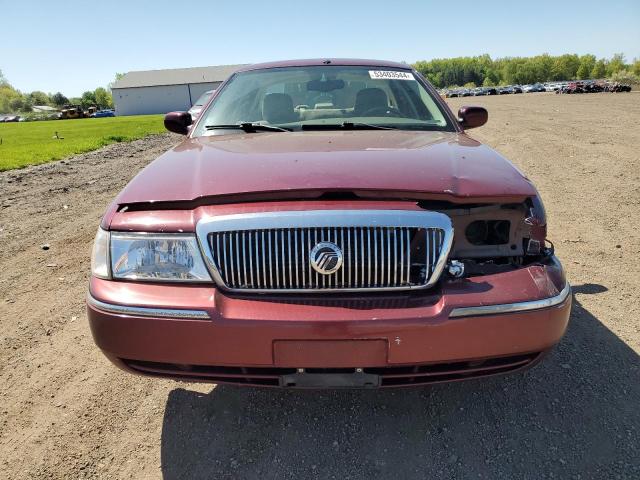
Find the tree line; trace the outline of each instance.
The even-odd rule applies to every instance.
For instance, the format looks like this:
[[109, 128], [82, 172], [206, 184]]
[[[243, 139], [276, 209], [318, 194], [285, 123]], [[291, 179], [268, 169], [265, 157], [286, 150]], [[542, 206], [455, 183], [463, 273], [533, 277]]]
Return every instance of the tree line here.
[[[508, 57], [492, 59], [488, 54], [471, 57], [462, 57], [424, 61], [417, 61], [413, 66], [438, 88], [461, 86], [466, 87], [540, 83], [550, 81], [597, 79], [613, 79], [625, 83], [640, 84], [640, 59], [634, 59], [632, 63], [627, 63], [623, 54], [619, 53], [609, 58], [597, 59], [595, 55], [589, 54], [584, 55], [570, 54], [555, 56], [544, 54], [531, 57]], [[0, 113], [31, 112], [33, 106], [47, 105], [59, 108], [66, 104], [82, 105], [83, 109], [96, 104], [99, 108], [113, 108], [113, 101], [109, 88], [99, 87], [92, 91], [86, 91], [79, 97], [68, 98], [60, 92], [51, 94], [40, 91], [25, 93], [11, 86], [0, 70]], [[116, 74], [116, 80], [124, 75]]]
[[12, 86], [0, 71], [0, 113], [4, 113], [31, 112], [34, 106], [48, 106], [59, 108], [67, 104], [80, 105], [84, 108], [88, 108], [89, 106], [96, 105], [101, 109], [112, 108], [113, 104], [112, 96], [109, 89], [103, 87], [99, 87], [92, 91], [86, 91], [79, 97], [67, 97], [60, 92], [54, 93], [46, 93], [42, 91], [36, 91], [24, 93]]
[[584, 55], [568, 54], [553, 56], [546, 54], [529, 57], [509, 57], [492, 59], [488, 54], [471, 57], [462, 57], [415, 62], [414, 68], [421, 73], [437, 88], [460, 86], [489, 86], [539, 83], [553, 81], [617, 78], [626, 79], [630, 83], [637, 83], [640, 76], [640, 59], [635, 59], [632, 63], [627, 63], [623, 54], [619, 53], [608, 59], [604, 58], [597, 59], [595, 55], [588, 54]]

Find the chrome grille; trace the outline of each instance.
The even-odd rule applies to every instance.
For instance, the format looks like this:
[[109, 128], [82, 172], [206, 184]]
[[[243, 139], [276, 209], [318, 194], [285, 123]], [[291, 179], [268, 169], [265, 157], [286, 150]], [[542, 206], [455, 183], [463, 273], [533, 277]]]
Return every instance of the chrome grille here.
[[[435, 282], [441, 271], [452, 240], [451, 222], [445, 215], [431, 212], [377, 211], [356, 211], [278, 212], [217, 217], [198, 223], [198, 236], [215, 279], [225, 288], [236, 291], [282, 292], [338, 290], [343, 291], [425, 288]], [[309, 260], [312, 249], [320, 242], [331, 242], [341, 250], [343, 264], [338, 270], [330, 274], [323, 274], [313, 269]]]

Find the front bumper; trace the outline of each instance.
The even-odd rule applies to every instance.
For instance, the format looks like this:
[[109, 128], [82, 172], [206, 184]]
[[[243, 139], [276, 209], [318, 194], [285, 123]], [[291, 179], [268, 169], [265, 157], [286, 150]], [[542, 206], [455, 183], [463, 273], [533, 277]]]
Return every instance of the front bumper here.
[[571, 305], [570, 289], [558, 261], [552, 258], [547, 264], [534, 265], [505, 273], [448, 281], [429, 291], [402, 294], [316, 295], [230, 295], [209, 286], [148, 284], [91, 279], [88, 301], [88, 315], [92, 333], [97, 344], [112, 361], [122, 368], [139, 373], [202, 381], [281, 386], [397, 386], [455, 380], [511, 371], [531, 365], [560, 340], [566, 329]]

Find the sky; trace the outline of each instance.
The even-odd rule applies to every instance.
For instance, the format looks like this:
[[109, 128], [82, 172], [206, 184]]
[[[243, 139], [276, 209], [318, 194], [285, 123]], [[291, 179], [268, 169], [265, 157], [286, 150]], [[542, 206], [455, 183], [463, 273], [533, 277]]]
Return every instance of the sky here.
[[70, 1], [0, 0], [0, 69], [11, 84], [25, 93], [35, 90], [74, 96], [110, 83], [118, 72], [140, 70], [248, 63], [295, 58], [354, 57], [412, 62], [437, 58], [489, 54], [493, 57], [573, 53], [594, 53], [599, 59], [622, 51], [628, 60], [640, 57], [640, 0], [571, 0], [526, 2], [394, 0], [379, 1], [329, 0], [214, 1], [118, 0]]

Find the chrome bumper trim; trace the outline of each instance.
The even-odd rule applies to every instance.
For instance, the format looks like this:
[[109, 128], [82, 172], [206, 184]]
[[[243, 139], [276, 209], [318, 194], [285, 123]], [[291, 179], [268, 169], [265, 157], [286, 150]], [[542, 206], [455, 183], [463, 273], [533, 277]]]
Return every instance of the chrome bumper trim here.
[[94, 298], [89, 294], [87, 294], [87, 304], [92, 307], [103, 312], [112, 313], [120, 315], [125, 315], [143, 317], [168, 318], [181, 319], [188, 319], [207, 320], [211, 318], [206, 311], [197, 310], [175, 309], [169, 309], [129, 306], [102, 302]]
[[563, 303], [571, 294], [571, 289], [570, 285], [567, 281], [565, 286], [559, 294], [555, 296], [543, 299], [516, 303], [465, 307], [454, 308], [449, 315], [450, 318], [457, 318], [473, 316], [495, 315], [498, 314], [523, 312], [542, 309], [556, 306]]

